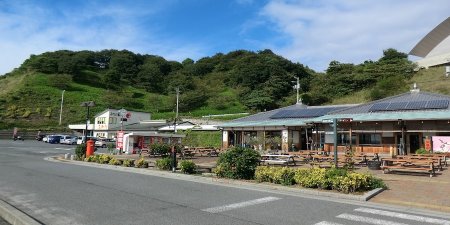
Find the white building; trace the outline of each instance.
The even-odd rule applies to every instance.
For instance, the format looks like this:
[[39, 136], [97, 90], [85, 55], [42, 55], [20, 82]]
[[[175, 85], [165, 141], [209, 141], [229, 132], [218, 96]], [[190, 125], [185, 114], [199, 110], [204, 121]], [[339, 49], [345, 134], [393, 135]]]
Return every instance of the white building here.
[[100, 137], [112, 138], [116, 136], [117, 131], [126, 126], [133, 124], [138, 124], [142, 121], [149, 120], [151, 119], [151, 114], [149, 113], [131, 111], [127, 111], [123, 109], [119, 110], [113, 109], [107, 109], [102, 112], [98, 113], [95, 117], [93, 136]]

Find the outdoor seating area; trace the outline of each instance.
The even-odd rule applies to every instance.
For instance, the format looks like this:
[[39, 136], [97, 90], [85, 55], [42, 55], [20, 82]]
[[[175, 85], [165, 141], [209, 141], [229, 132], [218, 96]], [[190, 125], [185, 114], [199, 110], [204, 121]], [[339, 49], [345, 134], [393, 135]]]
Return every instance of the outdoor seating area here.
[[419, 155], [416, 154], [412, 155], [395, 156], [394, 158], [385, 158], [381, 159], [382, 163], [381, 167], [384, 173], [394, 172], [413, 173], [425, 173], [432, 177], [436, 175], [436, 172], [440, 172], [444, 170], [444, 167], [447, 167], [447, 156], [443, 154], [429, 154]]

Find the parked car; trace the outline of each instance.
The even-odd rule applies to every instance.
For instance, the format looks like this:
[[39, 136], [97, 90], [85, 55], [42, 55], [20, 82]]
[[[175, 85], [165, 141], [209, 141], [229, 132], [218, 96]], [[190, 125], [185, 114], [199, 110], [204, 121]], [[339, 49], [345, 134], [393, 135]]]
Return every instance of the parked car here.
[[48, 139], [50, 135], [47, 135], [43, 137], [42, 141], [46, 143], [48, 143]]
[[[79, 145], [83, 143], [85, 138], [84, 136], [81, 136], [77, 138], [77, 143], [75, 144]], [[97, 139], [96, 137], [88, 136], [87, 138], [88, 140], [92, 140], [96, 141]]]
[[73, 145], [77, 143], [77, 138], [79, 137], [66, 135], [62, 137], [60, 141], [61, 144], [64, 144]]
[[108, 144], [114, 144], [115, 146], [115, 141], [113, 139], [105, 138], [101, 138], [99, 139], [95, 142], [95, 146], [97, 147], [106, 148]]
[[60, 142], [60, 140], [62, 136], [60, 135], [50, 135], [48, 138], [48, 143], [55, 144], [61, 143]]

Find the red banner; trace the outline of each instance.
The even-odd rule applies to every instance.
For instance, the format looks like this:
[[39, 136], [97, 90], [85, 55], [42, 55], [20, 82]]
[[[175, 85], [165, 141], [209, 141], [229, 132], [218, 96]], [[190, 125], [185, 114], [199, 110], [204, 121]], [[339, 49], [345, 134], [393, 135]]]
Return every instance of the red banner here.
[[117, 134], [116, 143], [116, 147], [119, 149], [123, 149], [123, 140], [124, 132], [122, 131], [118, 131]]

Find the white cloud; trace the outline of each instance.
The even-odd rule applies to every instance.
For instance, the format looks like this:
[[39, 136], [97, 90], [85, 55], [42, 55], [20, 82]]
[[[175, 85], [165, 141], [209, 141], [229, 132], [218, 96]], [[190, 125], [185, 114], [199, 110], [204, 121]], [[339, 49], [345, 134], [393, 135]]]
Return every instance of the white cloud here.
[[403, 52], [408, 53], [417, 42], [435, 26], [448, 17], [449, 1], [441, 0], [430, 1], [410, 0], [389, 1], [391, 0], [369, 1], [350, 0], [346, 1], [328, 1], [324, 0], [310, 1], [287, 1], [275, 0], [268, 3], [260, 13], [275, 24], [281, 34], [291, 36], [291, 42], [285, 45], [274, 49], [274, 51], [294, 61], [300, 62], [320, 71], [325, 70], [331, 60], [358, 64], [366, 60], [376, 60], [380, 58], [383, 50], [391, 47]]

